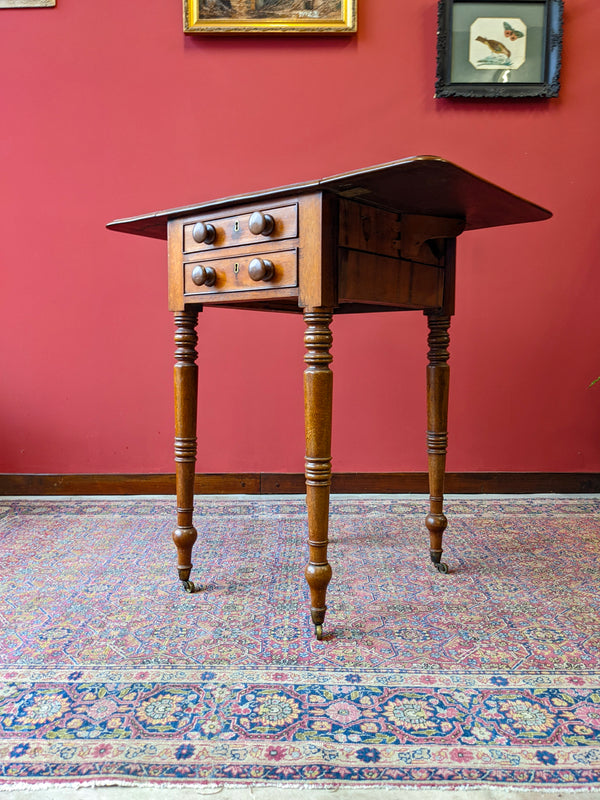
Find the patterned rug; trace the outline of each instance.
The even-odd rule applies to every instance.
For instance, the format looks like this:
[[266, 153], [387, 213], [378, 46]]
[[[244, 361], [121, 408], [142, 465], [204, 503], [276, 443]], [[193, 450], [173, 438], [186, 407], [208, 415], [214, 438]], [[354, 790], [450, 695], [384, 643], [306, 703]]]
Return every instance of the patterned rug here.
[[189, 596], [180, 590], [174, 563], [172, 498], [3, 500], [0, 505], [0, 788], [59, 783], [238, 784], [337, 786], [484, 786], [589, 787], [600, 783], [600, 497], [450, 499], [444, 557], [451, 573], [441, 576], [429, 565], [424, 499], [332, 497], [330, 560], [334, 570], [323, 642], [314, 637], [303, 574], [307, 536], [303, 498], [198, 498], [194, 579], [202, 590]]

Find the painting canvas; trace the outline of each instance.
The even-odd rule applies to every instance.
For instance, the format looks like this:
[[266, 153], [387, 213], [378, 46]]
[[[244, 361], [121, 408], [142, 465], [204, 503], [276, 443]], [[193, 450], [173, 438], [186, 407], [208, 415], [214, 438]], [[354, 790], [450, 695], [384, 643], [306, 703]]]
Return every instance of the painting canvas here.
[[355, 0], [186, 0], [184, 10], [184, 27], [187, 32], [287, 32], [354, 32], [356, 28]]
[[477, 69], [497, 70], [498, 68], [514, 70], [522, 66], [525, 62], [527, 27], [520, 18], [508, 18], [478, 17], [472, 24], [470, 30], [469, 53], [469, 62]]

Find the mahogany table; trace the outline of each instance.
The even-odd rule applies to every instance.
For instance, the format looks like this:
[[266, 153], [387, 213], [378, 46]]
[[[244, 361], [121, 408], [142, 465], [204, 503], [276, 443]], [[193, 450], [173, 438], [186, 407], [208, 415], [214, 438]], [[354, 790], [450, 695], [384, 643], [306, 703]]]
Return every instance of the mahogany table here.
[[417, 310], [425, 313], [428, 323], [427, 410], [427, 442], [430, 499], [426, 525], [430, 535], [430, 559], [441, 573], [449, 570], [442, 560], [442, 536], [447, 524], [443, 506], [449, 376], [449, 327], [454, 308], [456, 238], [462, 231], [548, 219], [551, 213], [438, 157], [420, 156], [310, 182], [114, 221], [107, 227], [124, 232], [168, 240], [169, 306], [175, 317], [175, 452], [177, 495], [177, 525], [173, 535], [178, 554], [178, 571], [185, 590], [193, 593], [191, 554], [197, 535], [193, 522], [197, 405], [197, 315], [204, 305], [303, 313], [306, 325], [304, 378], [306, 451], [305, 467], [309, 538], [309, 560], [305, 573], [310, 590], [311, 614], [317, 638], [321, 640], [326, 608], [326, 590], [332, 574], [327, 558], [331, 465], [332, 363], [330, 322], [333, 314]]

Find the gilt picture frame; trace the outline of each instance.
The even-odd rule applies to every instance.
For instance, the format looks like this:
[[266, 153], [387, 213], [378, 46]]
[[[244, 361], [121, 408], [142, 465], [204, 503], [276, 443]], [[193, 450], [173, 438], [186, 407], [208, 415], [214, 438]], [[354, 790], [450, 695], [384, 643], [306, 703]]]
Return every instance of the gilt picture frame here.
[[437, 67], [435, 94], [436, 98], [459, 97], [471, 98], [534, 97], [549, 98], [559, 96], [563, 19], [563, 0], [438, 0]]
[[189, 33], [218, 33], [282, 34], [287, 33], [348, 34], [356, 32], [356, 0], [184, 0], [184, 32]]
[[56, 0], [0, 0], [0, 9], [5, 8], [23, 8], [46, 7], [52, 7], [56, 6]]

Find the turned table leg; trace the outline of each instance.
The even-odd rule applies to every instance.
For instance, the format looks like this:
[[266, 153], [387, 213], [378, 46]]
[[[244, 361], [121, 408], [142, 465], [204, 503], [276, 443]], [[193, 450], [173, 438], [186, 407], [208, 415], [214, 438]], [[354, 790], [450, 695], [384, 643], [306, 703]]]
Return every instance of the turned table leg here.
[[196, 589], [189, 579], [192, 567], [192, 549], [197, 537], [197, 532], [193, 525], [194, 482], [197, 445], [196, 433], [198, 372], [196, 361], [197, 334], [196, 329], [198, 311], [176, 311], [175, 354], [174, 380], [175, 400], [175, 447], [177, 510], [177, 526], [173, 533], [173, 540], [177, 549], [179, 578], [185, 591], [192, 592]]
[[329, 510], [329, 499], [331, 479], [331, 435], [333, 374], [329, 368], [332, 358], [329, 350], [332, 343], [332, 335], [329, 326], [332, 320], [331, 310], [320, 309], [304, 311], [304, 319], [307, 326], [304, 339], [306, 350], [304, 380], [306, 454], [305, 462], [306, 498], [308, 512], [309, 548], [309, 562], [304, 573], [310, 589], [311, 617], [314, 624], [317, 639], [322, 640], [322, 628], [326, 611], [326, 592], [332, 573], [327, 557]]
[[448, 437], [447, 430], [449, 379], [448, 353], [450, 316], [442, 313], [426, 312], [429, 332], [428, 338], [427, 397], [427, 443], [429, 476], [430, 510], [426, 520], [426, 525], [430, 535], [430, 557], [438, 572], [448, 573], [448, 565], [441, 561], [443, 533], [447, 525], [447, 519], [443, 512], [445, 467]]

